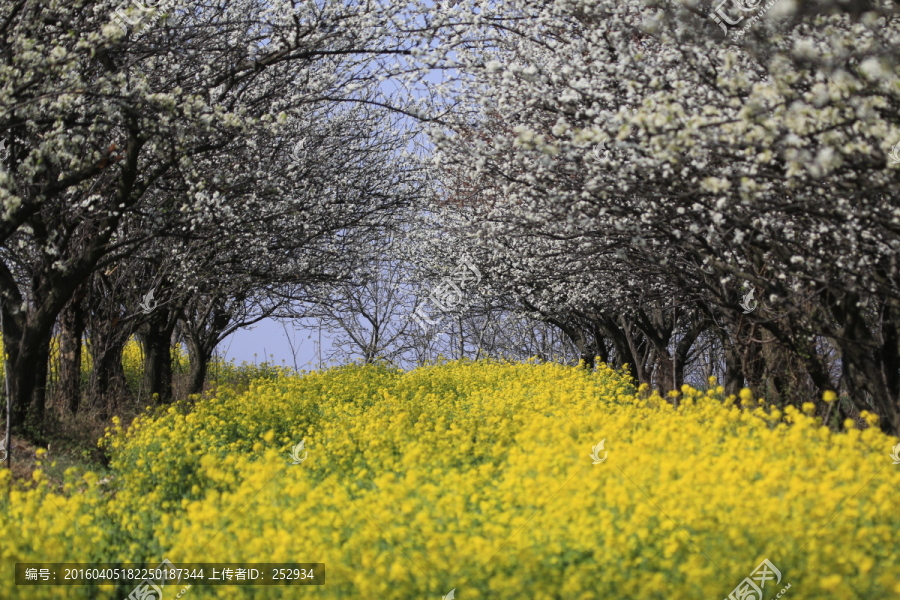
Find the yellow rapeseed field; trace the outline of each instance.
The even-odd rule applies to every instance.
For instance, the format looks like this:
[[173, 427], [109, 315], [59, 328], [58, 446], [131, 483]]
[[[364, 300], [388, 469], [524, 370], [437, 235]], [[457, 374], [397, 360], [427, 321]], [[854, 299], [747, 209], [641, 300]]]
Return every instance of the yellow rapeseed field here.
[[[305, 587], [193, 586], [183, 598], [439, 599], [453, 590], [457, 599], [553, 599], [718, 600], [726, 597], [766, 558], [780, 571], [781, 580], [764, 582], [763, 597], [792, 599], [900, 599], [900, 468], [888, 456], [897, 441], [872, 428], [830, 433], [816, 415], [766, 406], [748, 392], [726, 399], [714, 380], [706, 393], [684, 386], [676, 406], [603, 366], [594, 372], [559, 365], [455, 362], [403, 372], [380, 366], [352, 366], [255, 382], [248, 391], [220, 389], [215, 398], [147, 413], [126, 431], [118, 428], [102, 440], [113, 456], [111, 481], [92, 474], [70, 473], [66, 491], [51, 490], [38, 471], [34, 489], [4, 492], [0, 504], [0, 598], [124, 598], [133, 586], [77, 587], [15, 586], [12, 575], [14, 562], [271, 562], [325, 562], [326, 585]], [[303, 439], [307, 455], [300, 464], [291, 464], [290, 450]]]

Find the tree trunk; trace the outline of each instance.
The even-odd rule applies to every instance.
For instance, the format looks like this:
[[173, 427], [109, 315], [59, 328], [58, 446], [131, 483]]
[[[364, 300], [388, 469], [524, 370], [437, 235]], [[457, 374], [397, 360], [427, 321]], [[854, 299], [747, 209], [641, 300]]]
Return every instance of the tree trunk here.
[[685, 382], [684, 370], [691, 349], [702, 332], [706, 330], [709, 324], [706, 320], [702, 318], [698, 319], [694, 318], [690, 327], [686, 329], [682, 336], [675, 345], [674, 352], [675, 352], [674, 365], [675, 372], [674, 377], [677, 391]]
[[741, 357], [739, 350], [724, 333], [720, 337], [723, 346], [725, 367], [723, 386], [725, 389], [726, 396], [737, 395], [744, 386], [744, 381]]
[[650, 375], [647, 368], [647, 356], [641, 357], [641, 345], [646, 346], [646, 340], [635, 340], [634, 329], [631, 322], [620, 316], [617, 322], [607, 324], [607, 333], [615, 333], [611, 337], [616, 349], [620, 361], [629, 365], [629, 371], [633, 378], [637, 380], [639, 384], [651, 384]]
[[[759, 334], [759, 328], [754, 324], [743, 323], [740, 332], [746, 339], [741, 350], [741, 361], [743, 377], [746, 382], [746, 386], [756, 393], [760, 393], [763, 387], [765, 363], [762, 354], [762, 345], [753, 339]], [[738, 339], [742, 339], [739, 334]]]
[[[880, 416], [880, 424], [883, 432], [893, 435], [900, 430], [900, 407], [896, 398], [892, 398], [888, 386], [888, 381], [882, 368], [884, 346], [874, 339], [866, 324], [861, 310], [857, 305], [859, 300], [856, 294], [847, 294], [835, 312], [840, 315], [844, 334], [839, 340], [843, 372], [850, 397], [858, 410], [870, 410]], [[867, 392], [874, 406], [869, 407]], [[893, 342], [888, 335], [888, 342]]]
[[882, 336], [881, 369], [884, 374], [888, 397], [892, 400], [891, 404], [893, 409], [893, 433], [900, 432], [900, 332], [898, 332], [898, 311], [895, 302], [889, 300], [884, 309], [881, 322]]
[[[4, 332], [4, 346], [9, 349], [10, 361], [9, 383], [12, 400], [11, 421], [11, 428], [21, 433], [30, 441], [40, 444], [44, 442], [45, 394], [46, 390], [47, 366], [52, 325], [45, 322], [27, 325], [21, 332], [21, 337], [17, 340]], [[14, 328], [8, 325], [8, 329], [12, 332]]]
[[48, 335], [46, 340], [38, 346], [38, 354], [34, 372], [31, 374], [34, 379], [34, 387], [31, 399], [31, 405], [29, 410], [36, 425], [36, 431], [40, 439], [43, 441], [46, 406], [46, 391], [50, 353], [50, 340], [51, 336]]
[[173, 396], [172, 389], [172, 359], [171, 350], [174, 321], [170, 327], [167, 323], [167, 315], [159, 310], [140, 336], [144, 349], [144, 386], [150, 395], [157, 395], [159, 402], [166, 403], [171, 402]]
[[85, 329], [84, 309], [81, 305], [80, 298], [76, 297], [69, 303], [60, 316], [60, 369], [59, 396], [63, 404], [72, 414], [76, 414], [80, 405], [81, 393], [82, 340]]
[[666, 392], [664, 391], [673, 389], [674, 382], [673, 375], [673, 360], [671, 355], [666, 348], [654, 348], [655, 360], [654, 374], [656, 375], [656, 380], [655, 384], [662, 394]]
[[189, 380], [187, 394], [198, 394], [202, 392], [204, 387], [208, 364], [211, 359], [213, 349], [209, 348], [198, 339], [191, 335], [185, 335], [185, 342], [187, 346], [190, 366]]
[[101, 408], [100, 418], [104, 420], [116, 412], [127, 393], [127, 383], [122, 362], [122, 355], [126, 341], [117, 338], [114, 331], [107, 331], [103, 332], [95, 331], [91, 341], [91, 350], [93, 365], [91, 387]]
[[608, 365], [609, 359], [609, 352], [605, 338], [602, 335], [599, 331], [595, 331], [594, 335], [597, 351], [597, 355], [602, 363]]
[[586, 354], [582, 354], [581, 359], [585, 369], [589, 371], [593, 371], [596, 365], [596, 358], [593, 353], [588, 353]]

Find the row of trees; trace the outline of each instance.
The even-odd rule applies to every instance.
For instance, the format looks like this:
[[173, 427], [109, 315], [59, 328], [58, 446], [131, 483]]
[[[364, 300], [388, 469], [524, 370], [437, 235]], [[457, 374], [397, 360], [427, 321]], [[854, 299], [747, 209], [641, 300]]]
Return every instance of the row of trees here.
[[[443, 356], [606, 362], [630, 370], [637, 380], [665, 389], [720, 376], [730, 394], [746, 384], [779, 404], [799, 404], [834, 389], [843, 396], [836, 418], [874, 411], [886, 432], [900, 431], [900, 331], [898, 165], [889, 161], [891, 146], [900, 141], [897, 22], [892, 3], [878, 2], [848, 13], [842, 3], [781, 3], [738, 39], [710, 17], [713, 5], [601, 0], [430, 3], [414, 6], [347, 0], [288, 5], [242, 1], [166, 5], [167, 14], [131, 14], [153, 25], [124, 28], [111, 22], [116, 3], [85, 0], [65, 7], [20, 1], [3, 6], [0, 18], [0, 134], [9, 150], [0, 173], [0, 293], [14, 425], [38, 438], [43, 423], [49, 343], [59, 334], [66, 405], [77, 411], [76, 361], [87, 339], [101, 395], [113, 409], [122, 345], [134, 334], [144, 345], [147, 391], [171, 397], [170, 349], [174, 339], [185, 342], [191, 357], [190, 391], [202, 390], [207, 362], [219, 341], [237, 328], [267, 317], [304, 317], [336, 336], [337, 357], [415, 365]], [[431, 124], [425, 162], [410, 155], [413, 119]]]
[[505, 354], [518, 343], [507, 338], [494, 346], [485, 332], [507, 315], [550, 326], [567, 339], [551, 354], [593, 363], [595, 357], [630, 370], [636, 379], [664, 390], [717, 375], [731, 394], [748, 385], [774, 403], [800, 405], [834, 389], [843, 400], [831, 414], [838, 422], [866, 410], [878, 414], [885, 431], [900, 432], [900, 360], [898, 255], [900, 251], [900, 206], [896, 144], [900, 143], [898, 23], [892, 3], [872, 3], [864, 11], [834, 3], [782, 6], [740, 37], [725, 37], [710, 8], [693, 3], [570, 2], [561, 4], [522, 1], [501, 5], [455, 4], [455, 14], [478, 15], [444, 41], [460, 47], [457, 77], [436, 88], [438, 126], [431, 128], [436, 205], [405, 233], [402, 259], [435, 287], [463, 260], [473, 260], [484, 278], [476, 299], [455, 317], [458, 327], [442, 348], [451, 355]]
[[[458, 107], [432, 132], [452, 243], [445, 240], [435, 259], [448, 261], [446, 247], [473, 257], [496, 293], [512, 298], [522, 314], [560, 328], [588, 362], [594, 356], [628, 368], [637, 380], [668, 389], [685, 381], [685, 369], [719, 375], [731, 394], [746, 384], [777, 404], [801, 404], [834, 389], [846, 400], [832, 415], [845, 418], [866, 410], [879, 415], [885, 431], [900, 432], [900, 159], [890, 160], [892, 146], [900, 141], [900, 28], [894, 3], [874, 1], [861, 16], [836, 3], [785, 3], [741, 38], [726, 37], [701, 2], [646, 3], [598, 0], [549, 3], [525, 0], [504, 5], [502, 15], [482, 14], [482, 26], [494, 33], [489, 43], [472, 43], [463, 52], [461, 76], [440, 92]], [[496, 28], [496, 16], [515, 26]]]
[[177, 338], [187, 344], [191, 365], [190, 392], [202, 389], [206, 365], [216, 345], [230, 332], [314, 296], [320, 284], [350, 279], [359, 266], [359, 249], [373, 243], [422, 196], [422, 171], [405, 153], [410, 138], [398, 120], [406, 105], [386, 97], [379, 84], [400, 69], [380, 63], [391, 56], [407, 56], [411, 42], [387, 26], [399, 18], [399, 10], [370, 3], [318, 2], [295, 7], [250, 1], [167, 4], [166, 14], [127, 8], [130, 24], [114, 19], [117, 2], [86, 0], [65, 4], [23, 1], [6, 2], [0, 10], [0, 134], [6, 150], [0, 172], [0, 305], [13, 428], [38, 441], [44, 427], [49, 350], [54, 334], [60, 339], [60, 388], [71, 411], [79, 410], [80, 345], [88, 339], [98, 393], [111, 409], [122, 390], [121, 353], [125, 342], [135, 334], [144, 346], [147, 391], [171, 398], [171, 344]]

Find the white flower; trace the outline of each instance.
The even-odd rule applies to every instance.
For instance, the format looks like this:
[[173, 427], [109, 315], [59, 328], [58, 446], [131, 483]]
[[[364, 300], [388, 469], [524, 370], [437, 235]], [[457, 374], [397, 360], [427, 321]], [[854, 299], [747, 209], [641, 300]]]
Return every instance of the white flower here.
[[716, 177], [706, 177], [701, 184], [701, 189], [708, 192], [716, 193], [728, 190], [731, 186], [731, 182], [727, 179]]
[[798, 58], [813, 59], [818, 55], [814, 40], [807, 38], [802, 38], [795, 41], [793, 51], [794, 56], [798, 57]]
[[797, 10], [797, 4], [795, 0], [777, 0], [773, 6], [767, 11], [765, 17], [772, 20], [777, 20], [789, 18], [795, 14]]
[[860, 64], [859, 71], [871, 80], [881, 79], [884, 75], [885, 71], [880, 60], [875, 57], [869, 57]]

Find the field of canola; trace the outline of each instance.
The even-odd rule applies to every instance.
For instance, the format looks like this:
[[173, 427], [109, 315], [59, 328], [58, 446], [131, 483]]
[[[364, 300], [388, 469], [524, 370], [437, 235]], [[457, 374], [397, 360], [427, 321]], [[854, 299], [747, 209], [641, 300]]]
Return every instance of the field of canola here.
[[[124, 598], [133, 587], [27, 587], [13, 585], [14, 562], [223, 562], [323, 562], [328, 570], [322, 587], [193, 586], [182, 598], [435, 599], [455, 589], [456, 599], [555, 599], [716, 600], [726, 597], [766, 557], [782, 572], [781, 583], [763, 588], [766, 600], [790, 583], [782, 599], [900, 599], [900, 469], [888, 455], [897, 440], [871, 429], [830, 433], [811, 414], [762, 406], [745, 390], [740, 398], [724, 398], [720, 386], [703, 392], [684, 387], [677, 408], [605, 367], [594, 373], [562, 365], [450, 363], [402, 373], [378, 366], [350, 366], [319, 373], [257, 381], [246, 393], [221, 388], [215, 398], [143, 416], [128, 431], [114, 430], [104, 441], [112, 455], [113, 478], [101, 482], [96, 474], [70, 473], [66, 491], [52, 491], [38, 472], [35, 489], [8, 491], [8, 480], [0, 480], [0, 598]], [[290, 449], [303, 438], [309, 457], [299, 465], [291, 464]], [[588, 455], [604, 439], [599, 465]], [[181, 588], [166, 586], [169, 599]]]

